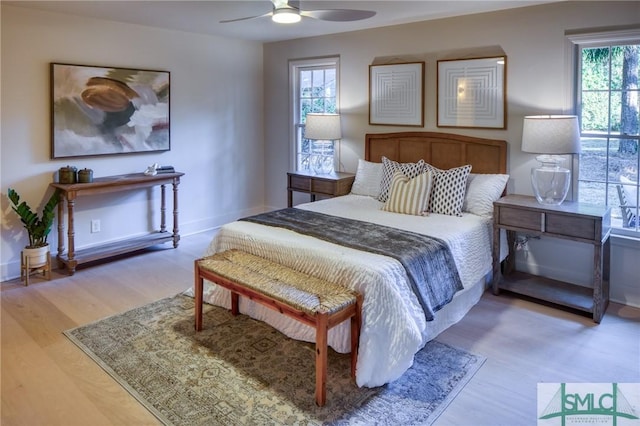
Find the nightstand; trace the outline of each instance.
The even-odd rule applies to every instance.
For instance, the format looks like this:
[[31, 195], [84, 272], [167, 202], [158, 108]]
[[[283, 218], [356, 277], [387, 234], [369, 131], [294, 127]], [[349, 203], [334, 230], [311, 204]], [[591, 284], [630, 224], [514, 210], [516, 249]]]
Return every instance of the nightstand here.
[[311, 172], [300, 171], [298, 172], [287, 172], [288, 182], [287, 188], [288, 192], [288, 207], [292, 207], [292, 191], [310, 193], [310, 201], [315, 201], [318, 194], [327, 198], [349, 194], [356, 174], [341, 172], [335, 172], [328, 174], [315, 174]]
[[[596, 323], [600, 322], [609, 303], [609, 287], [610, 231], [611, 209], [607, 207], [566, 201], [560, 205], [540, 205], [533, 196], [509, 195], [494, 202], [493, 250], [493, 293], [497, 295], [501, 289], [560, 305], [591, 314]], [[516, 232], [545, 237], [550, 237], [571, 240], [593, 245], [594, 249], [593, 280], [593, 288], [589, 288], [525, 273], [513, 271], [513, 244]], [[500, 249], [500, 229], [506, 229], [509, 243], [509, 255], [503, 276], [499, 259]]]

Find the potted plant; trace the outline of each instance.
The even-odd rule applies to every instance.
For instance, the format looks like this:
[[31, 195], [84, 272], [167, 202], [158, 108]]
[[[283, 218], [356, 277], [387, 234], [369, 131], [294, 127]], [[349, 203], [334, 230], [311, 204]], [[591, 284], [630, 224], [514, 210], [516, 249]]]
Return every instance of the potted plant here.
[[25, 201], [20, 202], [20, 197], [15, 190], [8, 188], [8, 197], [12, 204], [12, 209], [18, 214], [24, 227], [27, 231], [29, 239], [29, 243], [25, 248], [23, 252], [23, 263], [25, 263], [25, 258], [29, 258], [28, 264], [30, 268], [40, 267], [46, 264], [49, 251], [49, 247], [47, 239], [52, 227], [55, 214], [55, 208], [59, 201], [59, 190], [55, 191], [44, 206], [41, 217], [34, 213]]

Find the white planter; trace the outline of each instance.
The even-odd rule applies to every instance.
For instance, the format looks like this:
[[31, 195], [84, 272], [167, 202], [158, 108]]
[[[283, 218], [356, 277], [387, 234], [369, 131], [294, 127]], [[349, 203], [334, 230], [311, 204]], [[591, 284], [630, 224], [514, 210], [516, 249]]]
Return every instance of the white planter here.
[[23, 265], [27, 266], [31, 269], [36, 268], [43, 266], [47, 264], [48, 255], [49, 251], [49, 245], [37, 248], [24, 248], [22, 252], [22, 261]]

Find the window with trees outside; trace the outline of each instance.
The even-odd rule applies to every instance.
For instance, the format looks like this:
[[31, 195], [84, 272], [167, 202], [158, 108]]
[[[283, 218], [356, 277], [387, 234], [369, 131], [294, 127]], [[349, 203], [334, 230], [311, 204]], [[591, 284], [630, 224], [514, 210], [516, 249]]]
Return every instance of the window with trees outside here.
[[633, 32], [610, 33], [570, 39], [578, 48], [577, 62], [576, 109], [581, 125], [581, 152], [579, 160], [578, 201], [594, 204], [611, 206], [612, 227], [616, 233], [638, 236], [640, 231], [638, 200], [640, 193], [639, 179], [640, 157], [638, 152], [640, 137], [640, 110], [638, 81], [639, 73], [638, 60], [640, 53], [640, 29]]
[[293, 108], [294, 162], [293, 166], [296, 171], [312, 171], [311, 161], [314, 157], [318, 161], [329, 161], [333, 164], [335, 160], [334, 145], [313, 143], [304, 137], [306, 118], [307, 113], [338, 113], [338, 69], [339, 61], [338, 57], [293, 61], [290, 66], [291, 86], [293, 97]]

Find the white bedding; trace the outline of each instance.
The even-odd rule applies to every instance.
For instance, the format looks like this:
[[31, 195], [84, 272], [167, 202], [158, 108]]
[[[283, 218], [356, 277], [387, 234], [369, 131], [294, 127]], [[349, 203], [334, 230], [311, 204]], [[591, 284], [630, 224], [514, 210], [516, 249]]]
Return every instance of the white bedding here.
[[[414, 354], [445, 328], [459, 320], [479, 299], [484, 289], [485, 277], [490, 273], [492, 265], [491, 249], [492, 219], [467, 213], [457, 217], [434, 214], [424, 217], [398, 214], [381, 211], [382, 203], [370, 197], [355, 195], [345, 196], [296, 206], [302, 209], [367, 221], [433, 236], [444, 240], [450, 248], [464, 286], [451, 303], [437, 313], [434, 321], [427, 322], [417, 300], [410, 287], [405, 270], [396, 259], [348, 248], [283, 229], [243, 221], [233, 222], [222, 227], [209, 246], [206, 255], [233, 248], [241, 249], [315, 276], [358, 290], [364, 295], [362, 328], [360, 338], [356, 382], [360, 386], [379, 386], [397, 379], [412, 365]], [[268, 323], [290, 337], [312, 342], [316, 339], [314, 329], [241, 297], [240, 308], [241, 312]], [[345, 353], [350, 351], [350, 328], [347, 321], [329, 331], [329, 345], [339, 352]], [[205, 286], [205, 301], [219, 306], [230, 307], [229, 292], [216, 286]]]

